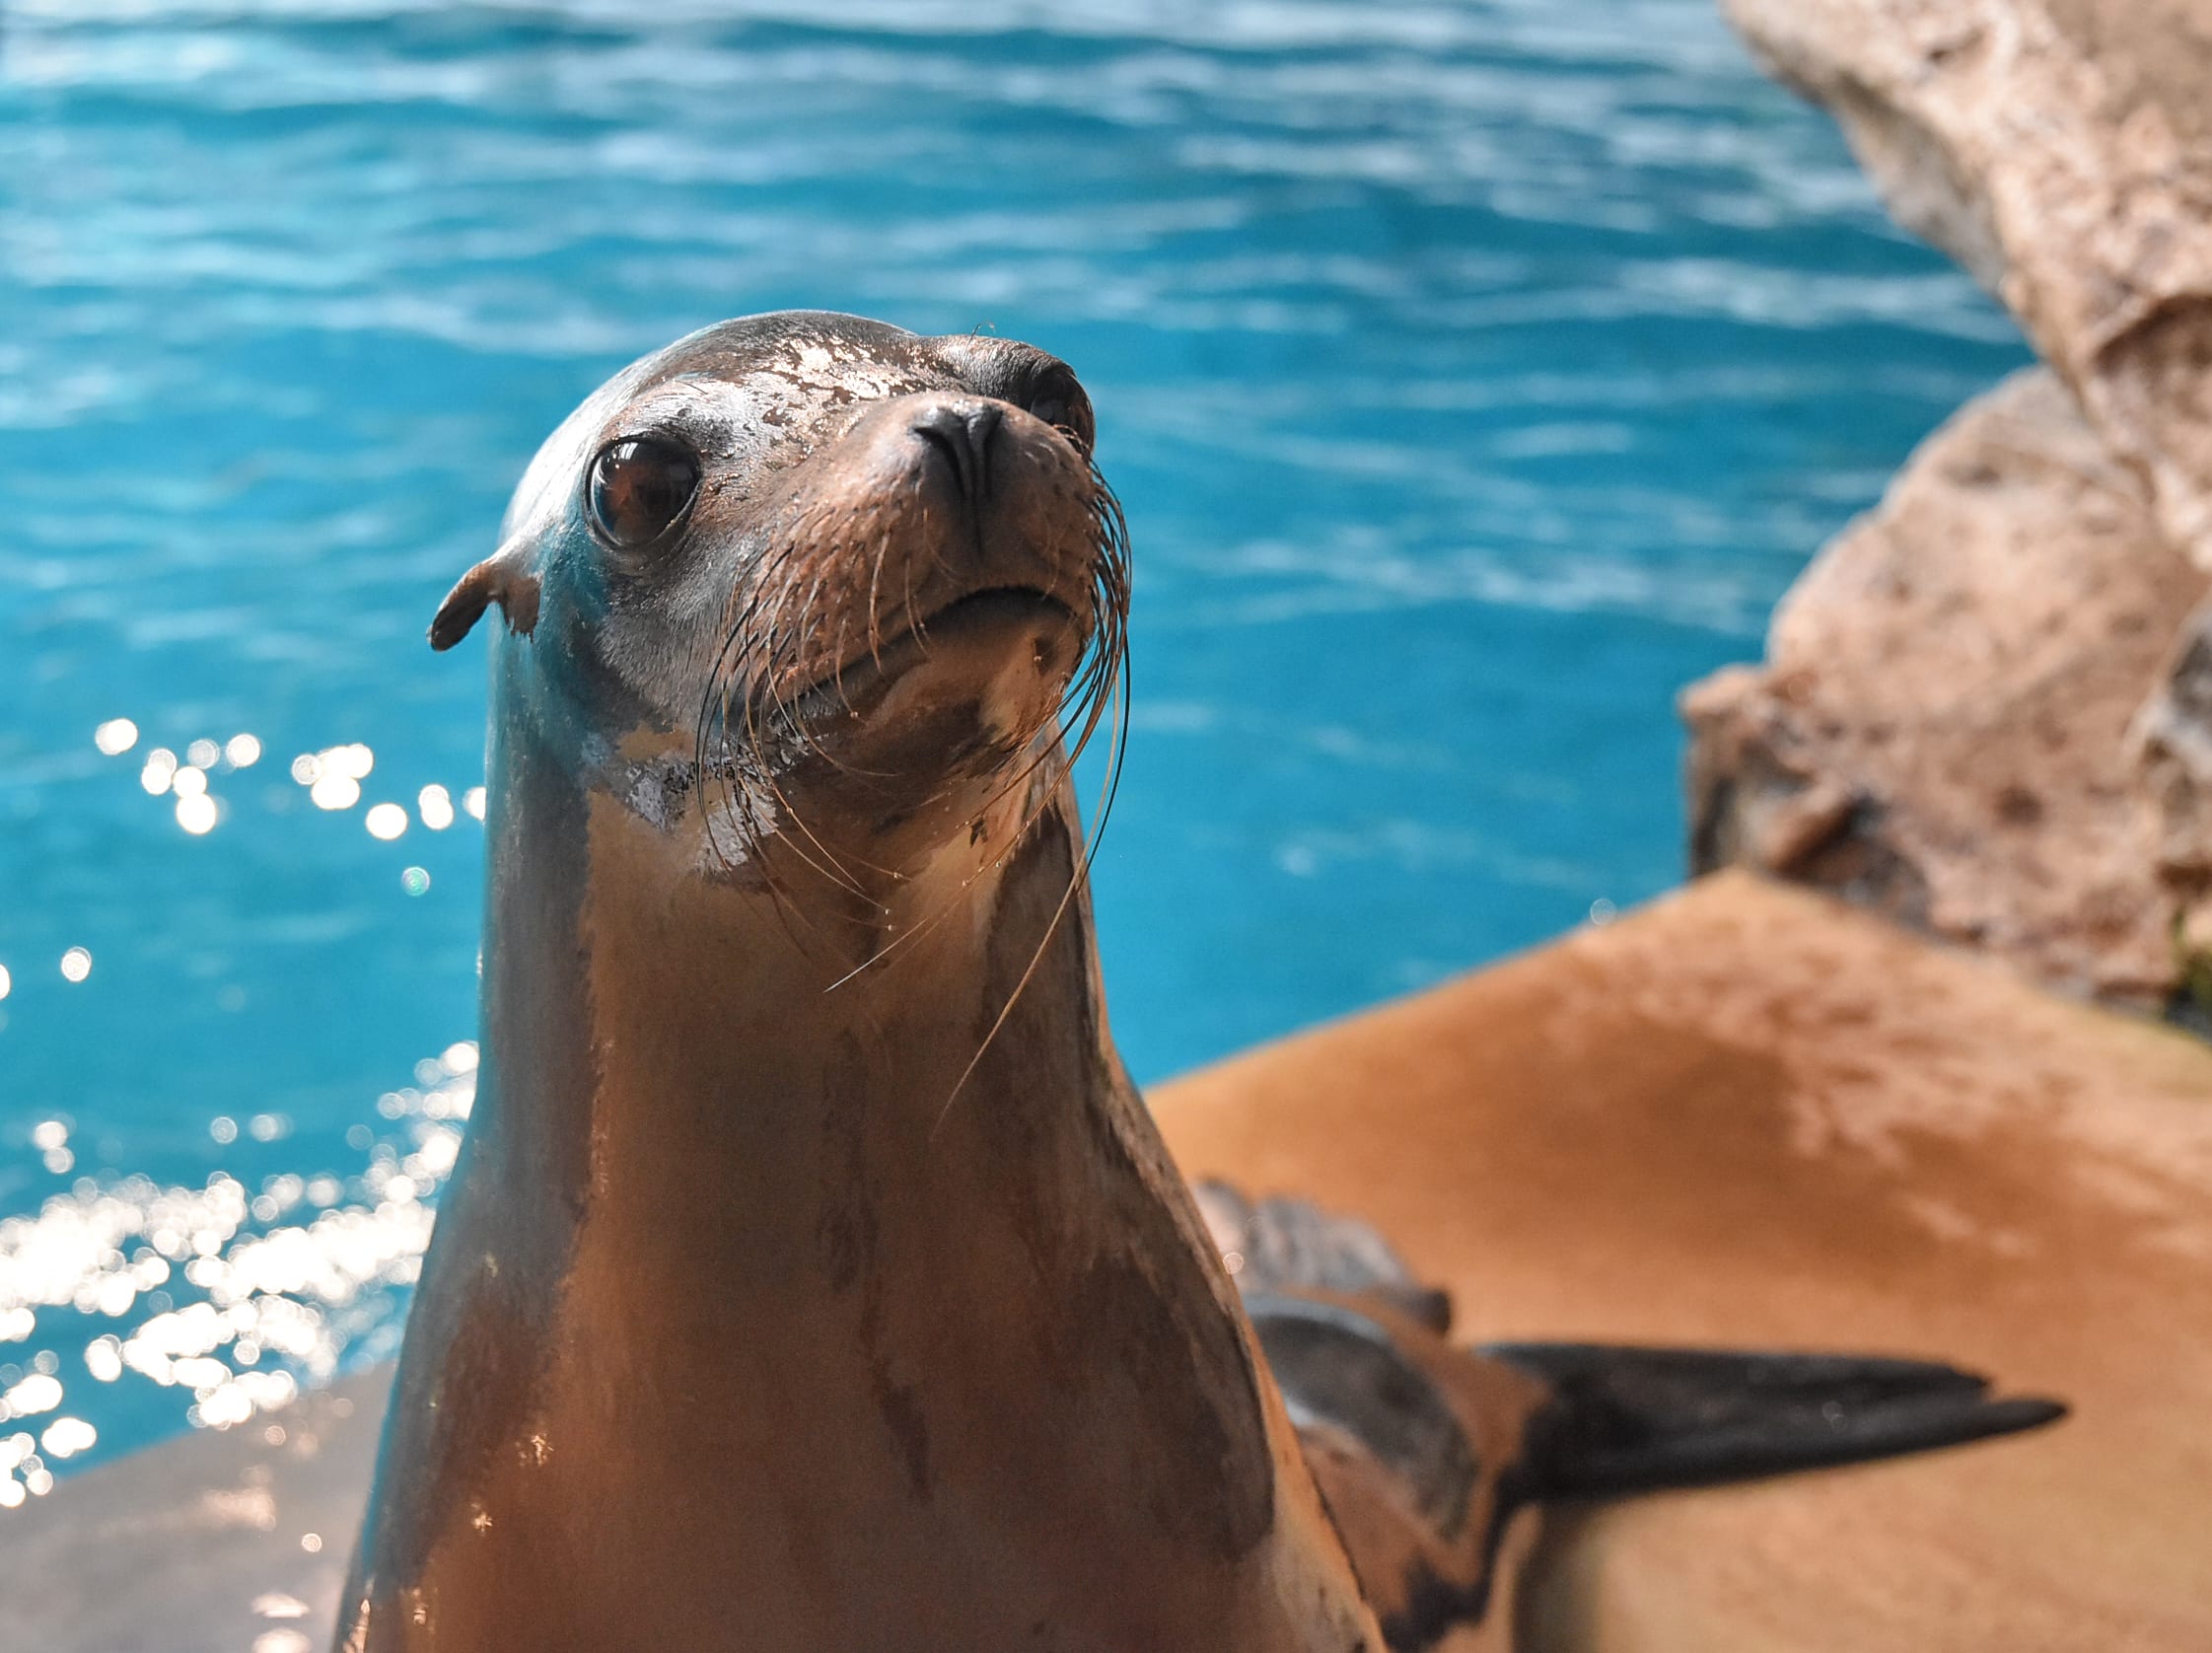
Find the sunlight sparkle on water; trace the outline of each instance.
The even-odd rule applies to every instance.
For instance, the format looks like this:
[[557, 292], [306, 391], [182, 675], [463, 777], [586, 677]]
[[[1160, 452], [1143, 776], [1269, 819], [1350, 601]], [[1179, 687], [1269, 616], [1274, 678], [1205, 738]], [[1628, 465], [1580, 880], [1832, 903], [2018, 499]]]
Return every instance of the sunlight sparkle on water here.
[[66, 1459], [97, 1445], [98, 1431], [91, 1423], [75, 1417], [65, 1416], [48, 1425], [39, 1436], [39, 1445], [46, 1454], [58, 1459]]
[[310, 788], [311, 801], [327, 812], [351, 809], [361, 799], [361, 782], [373, 771], [375, 760], [372, 749], [361, 743], [351, 743], [297, 756], [290, 767], [293, 779]]
[[[463, 1041], [417, 1065], [417, 1085], [385, 1094], [377, 1113], [393, 1122], [391, 1137], [367, 1136], [368, 1163], [352, 1177], [273, 1175], [255, 1192], [230, 1174], [216, 1174], [201, 1187], [160, 1186], [144, 1176], [80, 1180], [72, 1191], [49, 1197], [36, 1214], [0, 1221], [0, 1331], [24, 1340], [40, 1329], [40, 1310], [58, 1317], [46, 1333], [64, 1329], [68, 1312], [124, 1323], [82, 1344], [82, 1372], [96, 1384], [141, 1383], [178, 1392], [185, 1420], [200, 1428], [231, 1428], [334, 1376], [348, 1350], [366, 1344], [371, 1354], [389, 1354], [399, 1330], [392, 1289], [415, 1279], [431, 1226], [430, 1198], [452, 1170], [474, 1094], [475, 1045]], [[42, 1435], [0, 1435], [0, 1508], [18, 1507], [52, 1484], [37, 1448], [58, 1461], [92, 1450], [99, 1438], [97, 1425], [65, 1411], [70, 1383], [51, 1350], [41, 1350], [0, 1387], [0, 1420], [41, 1418]], [[252, 1114], [245, 1133], [259, 1141], [276, 1140], [290, 1128], [283, 1114]], [[66, 1141], [67, 1121], [49, 1118], [34, 1128], [33, 1146]], [[236, 1139], [239, 1123], [227, 1114], [214, 1122]]]
[[62, 1384], [49, 1374], [34, 1372], [0, 1395], [0, 1419], [26, 1417], [49, 1411], [60, 1404], [64, 1392]]
[[[224, 741], [203, 737], [188, 742], [182, 759], [172, 749], [156, 747], [146, 754], [139, 774], [140, 785], [150, 795], [174, 794], [176, 822], [184, 832], [197, 837], [209, 833], [228, 817], [230, 807], [211, 792], [210, 773], [220, 768], [232, 772], [254, 766], [265, 754], [260, 737], [243, 730]], [[361, 780], [375, 769], [375, 752], [365, 743], [351, 742], [297, 755], [290, 764], [291, 777], [310, 790], [311, 801], [320, 809], [334, 813], [349, 810], [362, 800]], [[112, 756], [126, 752], [139, 740], [139, 726], [133, 719], [117, 718], [98, 725], [94, 738], [101, 751]], [[450, 790], [435, 783], [422, 789], [418, 797], [425, 825], [441, 830], [456, 818]], [[383, 804], [370, 810], [366, 823], [373, 836], [388, 840], [401, 835], [409, 822], [404, 804]]]
[[86, 1347], [85, 1360], [89, 1375], [99, 1382], [111, 1383], [119, 1379], [124, 1369], [121, 1354], [121, 1339], [111, 1334], [103, 1334]]
[[311, 798], [318, 808], [327, 811], [340, 811], [349, 809], [360, 800], [361, 792], [359, 782], [352, 777], [341, 773], [321, 773], [314, 782], [310, 791]]
[[62, 956], [59, 965], [60, 971], [64, 978], [73, 983], [80, 983], [87, 979], [92, 970], [93, 960], [89, 950], [81, 946], [70, 947]]

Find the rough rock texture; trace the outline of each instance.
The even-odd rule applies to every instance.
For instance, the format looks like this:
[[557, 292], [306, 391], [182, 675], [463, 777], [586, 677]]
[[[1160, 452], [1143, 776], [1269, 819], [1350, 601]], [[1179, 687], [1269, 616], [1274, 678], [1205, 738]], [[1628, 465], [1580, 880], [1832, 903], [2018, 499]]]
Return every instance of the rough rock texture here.
[[2011, 309], [2063, 387], [2034, 376], [1966, 408], [1917, 456], [1881, 509], [1830, 547], [1778, 617], [1765, 673], [1728, 672], [1689, 692], [1696, 865], [1742, 862], [1831, 888], [1954, 939], [1990, 948], [2052, 986], [2153, 1008], [2184, 988], [2212, 1015], [2212, 607], [2178, 564], [2212, 572], [2212, 0], [1721, 0], [1773, 72], [1833, 110], [1899, 221], [1952, 252]]
[[2015, 313], [2043, 357], [2066, 379], [2106, 445], [2145, 475], [2166, 533], [2212, 570], [2212, 0], [1722, 0], [1731, 18], [1776, 74], [1833, 109], [1899, 221], [1954, 254]]
[[2157, 693], [2143, 709], [2132, 732], [2144, 786], [2157, 822], [2156, 863], [2163, 887], [2176, 909], [2175, 935], [2191, 1022], [2212, 1031], [2212, 602], [2193, 613]]
[[2212, 1646], [2212, 1051], [2169, 1029], [2051, 999], [1989, 964], [1936, 948], [1820, 896], [1724, 873], [1638, 914], [1391, 1007], [1241, 1057], [1157, 1092], [1154, 1107], [1184, 1169], [1374, 1220], [1420, 1277], [1450, 1287], [1466, 1337], [1552, 1336], [1885, 1350], [1950, 1359], [2073, 1403], [2070, 1419], [2038, 1434], [1892, 1464], [1618, 1504], [1551, 1533], [1524, 1598], [1522, 1653], [1869, 1653], [1873, 1651], [2201, 1653]]
[[1828, 888], [1911, 925], [1999, 954], [2050, 986], [2155, 1009], [2169, 999], [2177, 973], [2171, 927], [2176, 904], [2159, 879], [2163, 819], [2142, 787], [2128, 726], [2164, 678], [2176, 630], [2209, 581], [2158, 534], [2140, 478], [2108, 457], [2048, 369], [2025, 371], [1961, 411], [1918, 452], [1879, 507], [1824, 549], [1776, 613], [1765, 667], [1730, 669], [1685, 692], [1681, 707], [1693, 733], [1690, 785], [1693, 862], [1701, 869], [1735, 862]]

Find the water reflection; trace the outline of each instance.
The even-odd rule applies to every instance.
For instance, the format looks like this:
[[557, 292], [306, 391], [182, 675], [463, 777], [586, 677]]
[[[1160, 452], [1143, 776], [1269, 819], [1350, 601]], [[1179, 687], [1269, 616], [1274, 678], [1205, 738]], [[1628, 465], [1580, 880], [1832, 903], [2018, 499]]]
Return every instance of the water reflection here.
[[[463, 1042], [416, 1065], [415, 1084], [382, 1095], [375, 1110], [385, 1126], [357, 1136], [366, 1161], [348, 1173], [270, 1175], [255, 1188], [223, 1172], [198, 1186], [162, 1186], [143, 1176], [84, 1178], [33, 1214], [0, 1221], [0, 1345], [26, 1345], [23, 1357], [0, 1360], [0, 1508], [16, 1508], [51, 1489], [52, 1468], [96, 1446], [98, 1427], [69, 1407], [98, 1410], [98, 1386], [135, 1384], [174, 1392], [184, 1423], [229, 1429], [333, 1376], [350, 1349], [386, 1354], [396, 1342], [403, 1289], [412, 1284], [431, 1229], [433, 1198], [453, 1167], [474, 1093], [477, 1047]], [[54, 1119], [34, 1131], [33, 1146], [48, 1157], [67, 1153], [68, 1126]], [[250, 1116], [246, 1133], [272, 1142], [287, 1129], [280, 1114]], [[218, 1143], [237, 1140], [238, 1121], [219, 1115], [209, 1127]], [[80, 1342], [88, 1322], [117, 1323]]]
[[[97, 1448], [107, 1385], [173, 1392], [179, 1424], [229, 1429], [331, 1377], [350, 1349], [370, 1357], [394, 1348], [404, 1300], [431, 1228], [431, 1202], [453, 1164], [474, 1090], [476, 1046], [463, 1042], [416, 1065], [413, 1083], [377, 1099], [378, 1127], [354, 1126], [345, 1143], [364, 1158], [349, 1171], [269, 1174], [252, 1185], [225, 1170], [192, 1186], [136, 1175], [82, 1176], [32, 1213], [0, 1220], [0, 1510], [21, 1507], [51, 1489], [55, 1469]], [[244, 731], [145, 752], [136, 778], [149, 798], [170, 803], [183, 831], [202, 836], [229, 815], [231, 780], [264, 756], [260, 737]], [[351, 810], [378, 761], [368, 744], [347, 741], [297, 755], [288, 774], [323, 812]], [[445, 832], [463, 816], [482, 820], [484, 788], [431, 783], [418, 789], [413, 816], [403, 803], [381, 800], [362, 814], [367, 832], [384, 841], [401, 837], [418, 814], [424, 829]], [[214, 1113], [204, 1130], [216, 1148], [282, 1142], [294, 1128], [283, 1112]], [[78, 1168], [72, 1120], [57, 1114], [33, 1124], [26, 1143], [46, 1176], [66, 1176]], [[136, 720], [118, 716], [97, 725], [92, 745], [106, 758], [126, 758], [141, 738]], [[92, 950], [77, 944], [57, 962], [64, 982], [84, 983], [94, 971]], [[429, 872], [410, 865], [401, 877], [407, 895], [427, 893]], [[281, 795], [240, 795], [240, 807], [276, 807]], [[15, 978], [0, 965], [0, 1000], [9, 996]]]

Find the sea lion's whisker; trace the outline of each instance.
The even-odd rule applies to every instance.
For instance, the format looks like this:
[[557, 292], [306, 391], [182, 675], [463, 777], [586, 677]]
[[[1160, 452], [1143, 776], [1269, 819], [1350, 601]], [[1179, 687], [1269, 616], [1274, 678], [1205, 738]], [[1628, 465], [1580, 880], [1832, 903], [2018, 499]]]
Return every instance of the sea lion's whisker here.
[[695, 791], [710, 849], [727, 874], [738, 871], [725, 853], [707, 798], [706, 783], [710, 778], [721, 787], [722, 802], [740, 836], [746, 861], [759, 867], [761, 846], [749, 803], [742, 799], [735, 779], [735, 763], [709, 763], [709, 736], [721, 747], [729, 748], [728, 701], [730, 680], [743, 636], [742, 627], [727, 627], [711, 665], [694, 731], [693, 752], [694, 769], [702, 779]]
[[891, 538], [888, 528], [879, 538], [869, 581], [868, 608], [870, 656], [877, 669], [881, 673], [883, 639], [880, 623], [880, 585], [883, 568], [889, 552]]
[[[843, 761], [823, 747], [801, 703], [820, 684], [810, 683], [793, 690], [789, 699], [775, 697], [775, 714], [790, 727], [800, 744], [832, 769], [844, 774], [868, 778], [887, 778], [889, 771], [865, 770]], [[853, 874], [847, 860], [821, 839], [794, 806], [788, 809], [794, 823], [821, 851], [847, 883], [847, 888], [880, 912], [888, 909], [882, 900], [869, 895]], [[791, 631], [799, 652], [799, 665], [803, 667], [813, 606], [821, 589], [828, 559], [818, 550], [814, 557], [818, 572]], [[896, 877], [893, 869], [856, 856], [853, 861], [863, 870], [887, 878]], [[842, 697], [841, 664], [831, 675]], [[841, 661], [841, 654], [832, 654], [831, 659]]]
[[[827, 867], [817, 861], [796, 843], [789, 845], [792, 853], [819, 875], [866, 902], [877, 905], [866, 890], [814, 831], [780, 786], [762, 744], [758, 720], [758, 694], [749, 692], [744, 699], [748, 737], [759, 765], [759, 781], [769, 789], [785, 820], [829, 862]], [[781, 715], [788, 709], [774, 701], [774, 710]], [[774, 691], [771, 684], [766, 691], [772, 699]]]
[[[1125, 630], [1117, 621], [1127, 611], [1125, 595], [1121, 605], [1102, 611], [1101, 624], [1112, 623], [1111, 645], [1099, 656], [1111, 662], [1104, 693], [1091, 705], [1082, 736], [1074, 744], [1051, 790], [1056, 794], [1098, 728], [1101, 714], [1106, 702], [1112, 706], [1111, 740], [1106, 773], [1084, 852], [1027, 967], [947, 1098], [931, 1127], [929, 1138], [933, 1142], [956, 1101], [997, 1038], [1037, 970], [1072, 900], [1086, 886], [1114, 802], [1125, 757], [1129, 673]], [[1113, 561], [1115, 551], [1126, 557], [1125, 532], [1116, 500], [1106, 524], [1102, 561]], [[1045, 804], [1025, 823], [1024, 835], [1044, 819], [1052, 806]], [[1107, 501], [1113, 498], [1093, 467], [1095, 485]]]
[[[763, 715], [781, 732], [826, 757], [806, 722], [775, 690], [778, 664], [793, 636], [803, 638], [806, 614], [787, 624], [795, 582], [779, 576], [798, 556], [796, 541], [778, 542], [761, 564], [759, 584], [738, 612], [746, 621], [767, 614], [767, 636], [742, 693], [735, 691], [724, 670], [747, 628], [743, 623], [729, 627], [702, 712], [701, 725], [718, 720], [725, 726], [732, 702], [742, 708], [746, 747], [751, 755], [754, 779], [772, 795], [783, 817], [820, 852], [821, 860], [794, 843], [791, 852], [819, 875], [881, 910], [881, 902], [874, 899], [843, 859], [813, 830], [780, 785], [762, 727]], [[773, 890], [782, 892], [781, 876], [766, 864], [765, 842], [756, 827], [754, 810], [732, 795], [725, 775], [725, 801], [731, 805], [752, 859], [761, 864]], [[887, 870], [864, 862], [866, 870], [882, 873]], [[810, 605], [821, 584], [819, 580], [807, 599]]]
[[832, 656], [838, 663], [832, 675], [832, 683], [839, 702], [846, 716], [850, 718], [858, 715], [851, 702], [844, 679], [845, 661], [844, 642], [850, 623], [849, 613], [840, 618]]
[[[1117, 509], [1110, 518], [1094, 511], [1093, 552], [1088, 580], [1095, 595], [1091, 635], [1080, 666], [1056, 706], [1046, 711], [1016, 742], [1034, 755], [988, 795], [977, 813], [986, 813], [1007, 796], [1029, 784], [1058, 756], [1056, 770], [1009, 838], [1010, 845], [1022, 842], [1047, 813], [1108, 710], [1112, 708], [1113, 750], [1082, 871], [1086, 877], [1117, 786], [1126, 736], [1126, 583], [1118, 571], [1126, 568], [1126, 543]], [[830, 992], [914, 945], [960, 909], [968, 891], [992, 868], [988, 861], [968, 874], [926, 919], [910, 927], [823, 989]], [[1040, 748], [1036, 740], [1052, 721], [1062, 722], [1058, 741]], [[996, 1032], [996, 1024], [974, 1057], [978, 1062]], [[1094, 487], [1106, 488], [1094, 467]]]
[[[831, 993], [867, 970], [891, 960], [894, 955], [915, 945], [962, 908], [966, 893], [993, 869], [993, 862], [985, 861], [969, 872], [928, 917], [897, 934], [868, 958], [828, 984], [823, 990]], [[984, 803], [985, 812], [1010, 793], [1022, 778], [1034, 775], [1049, 757], [1049, 753], [1030, 761], [1015, 781], [999, 788]], [[1009, 844], [1019, 844], [1050, 806], [1046, 803], [1028, 813], [1008, 838]], [[1072, 758], [1052, 780], [1054, 790], [1072, 766]], [[1042, 731], [1041, 724], [1028, 735], [1033, 742]]]
[[[846, 769], [821, 743], [808, 719], [797, 710], [798, 703], [809, 690], [803, 688], [794, 692], [791, 703], [791, 721], [801, 743], [833, 768]], [[804, 666], [806, 646], [814, 605], [821, 592], [824, 576], [821, 567], [827, 557], [818, 556], [816, 578], [803, 604], [794, 630], [801, 658], [794, 671]], [[842, 693], [841, 665], [835, 675], [840, 697]], [[830, 658], [837, 661], [840, 657], [833, 652]]]
[[[924, 660], [929, 658], [926, 631], [916, 613], [913, 584], [913, 565], [909, 557], [902, 568], [903, 602], [901, 612]], [[920, 508], [920, 537], [926, 540], [931, 523], [926, 505]]]
[[[933, 1142], [961, 1093], [1003, 1028], [1042, 961], [1054, 935], [1077, 892], [1082, 886], [1090, 865], [1091, 855], [1088, 850], [1081, 863], [1074, 871], [1025, 970], [977, 1048], [956, 1081], [932, 1124], [926, 1140]], [[1040, 810], [1032, 826], [1042, 820], [1046, 812]]]

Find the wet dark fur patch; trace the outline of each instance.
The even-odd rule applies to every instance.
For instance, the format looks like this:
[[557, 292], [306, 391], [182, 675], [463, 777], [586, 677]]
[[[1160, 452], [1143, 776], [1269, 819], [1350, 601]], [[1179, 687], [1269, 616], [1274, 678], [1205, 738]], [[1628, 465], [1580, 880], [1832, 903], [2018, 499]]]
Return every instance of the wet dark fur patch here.
[[[1058, 910], [1078, 871], [1071, 833], [1055, 810], [1048, 810], [1029, 833], [1007, 870], [987, 961], [986, 1018], [993, 1017], [1033, 963], [1036, 970], [971, 1080], [979, 1096], [1015, 1099], [991, 1123], [988, 1139], [1008, 1163], [1001, 1179], [1017, 1233], [1041, 1276], [1076, 1280], [1072, 1312], [1039, 1330], [1051, 1368], [1086, 1377], [1112, 1372], [1142, 1399], [1146, 1445], [1135, 1468], [1144, 1504], [1166, 1531], [1225, 1561], [1245, 1555], [1266, 1536], [1273, 1524], [1272, 1460], [1251, 1357], [1236, 1319], [1203, 1268], [1196, 1217], [1177, 1227], [1183, 1189], [1164, 1152], [1140, 1155], [1151, 1128], [1123, 1076], [1094, 1073], [1102, 1043], [1088, 992], [1068, 988], [1087, 979], [1091, 914], [1080, 891]], [[1040, 1155], [1074, 1155], [1112, 1195], [1115, 1220], [1075, 1231], [1053, 1197], [1054, 1179], [1029, 1174]], [[1051, 1015], [1041, 1006], [1086, 1005], [1081, 1018]]]
[[858, 1287], [862, 1293], [860, 1336], [869, 1352], [869, 1384], [872, 1399], [898, 1451], [916, 1501], [927, 1503], [934, 1492], [927, 1420], [917, 1388], [899, 1380], [882, 1344], [886, 1326], [885, 1287], [879, 1264], [881, 1227], [869, 1182], [866, 1151], [871, 1076], [860, 1041], [844, 1034], [826, 1080], [821, 1209], [815, 1232], [822, 1268], [832, 1292], [841, 1295]]

